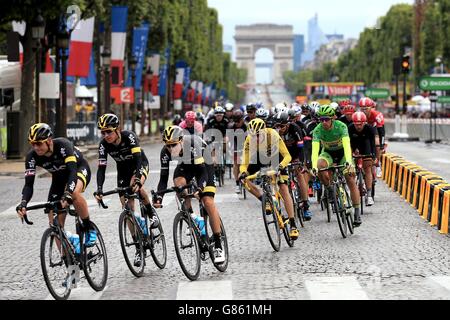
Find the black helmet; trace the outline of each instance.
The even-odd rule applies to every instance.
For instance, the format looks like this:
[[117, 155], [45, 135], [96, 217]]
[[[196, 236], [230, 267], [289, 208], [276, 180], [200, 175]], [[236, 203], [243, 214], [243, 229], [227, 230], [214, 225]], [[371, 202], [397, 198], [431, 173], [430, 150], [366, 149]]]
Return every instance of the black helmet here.
[[244, 113], [240, 110], [235, 110], [234, 112], [233, 110], [233, 115], [232, 117], [235, 122], [237, 122], [244, 118]]
[[52, 130], [48, 124], [44, 123], [37, 123], [30, 127], [28, 135], [28, 140], [30, 143], [41, 142], [42, 142], [53, 136], [53, 134]]
[[287, 125], [289, 122], [289, 116], [288, 112], [281, 112], [276, 115], [275, 116], [274, 120], [276, 125]]
[[172, 122], [173, 125], [178, 125], [183, 121], [181, 115], [177, 114], [175, 114]]
[[249, 103], [248, 105], [247, 103], [246, 110], [247, 112], [251, 110], [257, 111], [255, 110], [257, 110], [257, 106], [255, 104], [251, 103]]
[[290, 109], [288, 112], [289, 119], [292, 120], [296, 118], [297, 116], [297, 111], [293, 109]]
[[98, 121], [98, 129], [103, 130], [108, 128], [112, 128], [117, 129], [115, 128], [119, 127], [120, 122], [118, 117], [114, 114], [109, 113], [101, 116]]

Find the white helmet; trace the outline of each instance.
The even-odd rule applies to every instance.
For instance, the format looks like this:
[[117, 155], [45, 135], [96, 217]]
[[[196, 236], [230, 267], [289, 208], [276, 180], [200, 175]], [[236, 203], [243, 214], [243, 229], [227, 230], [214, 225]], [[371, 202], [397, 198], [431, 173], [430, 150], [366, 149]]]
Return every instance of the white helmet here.
[[339, 104], [335, 102], [333, 102], [329, 105], [335, 110], [337, 110], [339, 108]]
[[320, 107], [320, 103], [316, 101], [314, 101], [309, 104], [311, 108], [312, 109], [316, 109]]
[[225, 106], [225, 110], [228, 111], [232, 111], [234, 109], [234, 105], [231, 103], [227, 103]]
[[263, 109], [265, 108], [261, 108], [256, 111], [256, 117], [265, 120], [269, 117], [269, 110]]

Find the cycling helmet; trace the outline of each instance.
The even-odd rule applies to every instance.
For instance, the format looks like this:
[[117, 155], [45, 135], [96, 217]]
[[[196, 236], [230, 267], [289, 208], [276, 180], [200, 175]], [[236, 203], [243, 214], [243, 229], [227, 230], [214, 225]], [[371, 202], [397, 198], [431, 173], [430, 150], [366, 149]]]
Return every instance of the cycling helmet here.
[[257, 110], [256, 104], [250, 103], [248, 105], [247, 103], [246, 110], [247, 112], [252, 110], [255, 111]]
[[345, 114], [354, 114], [356, 111], [356, 109], [354, 105], [348, 104], [350, 105], [348, 105], [341, 107], [342, 113]]
[[112, 128], [116, 129], [119, 125], [120, 124], [119, 119], [115, 114], [108, 113], [103, 115], [99, 118], [97, 126], [98, 126], [98, 129], [102, 130], [110, 128]]
[[330, 104], [330, 108], [331, 106], [336, 112], [339, 108], [339, 104], [335, 102], [333, 102]]
[[198, 120], [204, 119], [204, 118], [203, 114], [199, 111], [197, 111], [196, 114], [197, 121]]
[[311, 102], [309, 105], [311, 108], [312, 109], [316, 109], [317, 111], [319, 107], [320, 109], [320, 103], [316, 101]]
[[235, 106], [231, 103], [227, 103], [225, 106], [225, 110], [228, 112], [233, 111], [234, 107]]
[[295, 119], [295, 118], [301, 114], [301, 110], [299, 114], [298, 111], [294, 109], [290, 109], [288, 112], [289, 120], [291, 121]]
[[214, 115], [225, 114], [225, 112], [226, 112], [224, 108], [220, 106], [219, 106], [215, 108], [214, 111]]
[[53, 134], [52, 130], [48, 124], [44, 123], [37, 123], [30, 127], [28, 135], [28, 140], [30, 143], [41, 142], [42, 142], [53, 136]]
[[167, 144], [172, 144], [177, 143], [181, 141], [183, 137], [183, 130], [181, 127], [177, 126], [169, 126], [164, 130], [163, 135], [163, 141]]
[[366, 123], [367, 121], [367, 116], [362, 112], [357, 112], [353, 114], [352, 119], [354, 123]]
[[289, 124], [289, 116], [288, 112], [281, 112], [274, 116], [275, 125], [285, 125]]
[[256, 117], [260, 119], [267, 120], [267, 119], [269, 116], [269, 111], [265, 109], [261, 108], [256, 111]]
[[305, 103], [306, 104], [302, 104], [301, 107], [302, 112], [310, 112], [312, 108], [309, 104]]
[[192, 122], [196, 121], [196, 114], [192, 111], [190, 111], [185, 114], [185, 120], [192, 123]]
[[359, 106], [363, 108], [368, 107], [375, 107], [375, 102], [370, 98], [364, 97], [366, 98], [362, 98], [359, 102]]
[[244, 117], [244, 113], [240, 110], [235, 110], [233, 113], [232, 119], [233, 117], [234, 122], [237, 122], [243, 119]]
[[265, 124], [264, 120], [256, 118], [257, 119], [252, 120], [248, 125], [248, 130], [251, 135], [256, 135], [262, 130], [266, 128], [266, 124]]
[[172, 122], [173, 125], [179, 125], [182, 121], [182, 117], [178, 114], [177, 113], [174, 117], [174, 118]]
[[319, 108], [318, 115], [320, 117], [331, 117], [335, 116], [335, 110], [332, 106], [328, 105], [323, 105]]
[[349, 105], [352, 105], [352, 101], [350, 100], [343, 100], [339, 102], [339, 107], [343, 108]]

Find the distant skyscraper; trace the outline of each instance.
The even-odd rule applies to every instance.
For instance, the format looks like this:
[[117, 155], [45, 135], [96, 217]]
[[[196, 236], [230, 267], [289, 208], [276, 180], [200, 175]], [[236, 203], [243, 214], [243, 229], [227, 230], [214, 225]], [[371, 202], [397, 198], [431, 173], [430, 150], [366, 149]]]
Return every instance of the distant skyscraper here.
[[304, 35], [294, 35], [294, 71], [298, 72], [300, 70], [302, 62], [302, 56], [304, 52], [305, 48]]
[[336, 40], [340, 40], [340, 41], [344, 40], [344, 35], [342, 34], [338, 34], [334, 33], [336, 34], [327, 34], [326, 37], [327, 38], [329, 42]]
[[308, 22], [308, 41], [306, 50], [302, 57], [301, 61], [302, 65], [306, 62], [311, 61], [314, 59], [315, 52], [324, 44], [329, 42], [327, 38], [323, 32], [320, 28], [318, 24], [318, 16], [316, 13], [315, 17], [311, 18]]

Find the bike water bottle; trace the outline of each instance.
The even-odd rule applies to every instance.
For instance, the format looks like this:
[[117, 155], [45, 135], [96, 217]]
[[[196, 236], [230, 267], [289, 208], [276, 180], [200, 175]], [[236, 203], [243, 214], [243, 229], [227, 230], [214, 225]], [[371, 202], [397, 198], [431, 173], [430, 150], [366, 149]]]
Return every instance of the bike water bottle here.
[[75, 250], [75, 253], [78, 254], [80, 253], [80, 242], [79, 235], [77, 234], [73, 234], [68, 231], [66, 231], [66, 233], [67, 237], [73, 246]]
[[192, 213], [191, 216], [192, 218], [195, 222], [199, 229], [202, 236], [204, 236], [206, 235], [205, 222], [203, 217], [198, 216], [194, 213]]
[[140, 214], [135, 212], [134, 214], [145, 236], [146, 235], [147, 237], [148, 233], [148, 229], [146, 227], [145, 218], [141, 217]]

